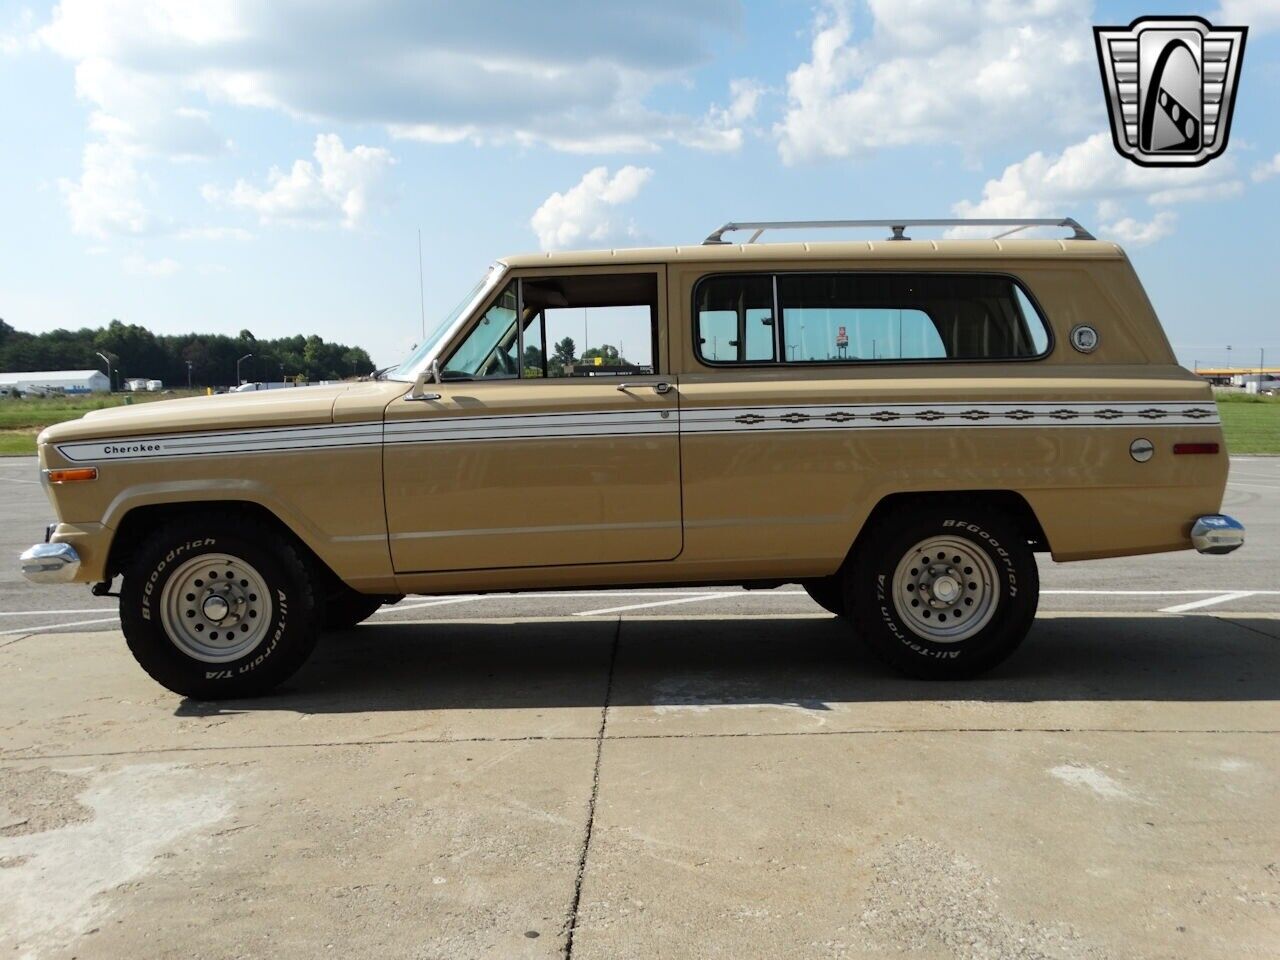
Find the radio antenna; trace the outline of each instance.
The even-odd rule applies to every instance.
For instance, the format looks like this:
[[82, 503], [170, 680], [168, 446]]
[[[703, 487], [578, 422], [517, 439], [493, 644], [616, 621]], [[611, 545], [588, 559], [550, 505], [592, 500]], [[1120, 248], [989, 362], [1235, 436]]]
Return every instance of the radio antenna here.
[[418, 255], [420, 298], [420, 307], [422, 334], [422, 342], [425, 342], [426, 336], [425, 304], [424, 293], [423, 266], [422, 245], [421, 230], [419, 227], [418, 232]]

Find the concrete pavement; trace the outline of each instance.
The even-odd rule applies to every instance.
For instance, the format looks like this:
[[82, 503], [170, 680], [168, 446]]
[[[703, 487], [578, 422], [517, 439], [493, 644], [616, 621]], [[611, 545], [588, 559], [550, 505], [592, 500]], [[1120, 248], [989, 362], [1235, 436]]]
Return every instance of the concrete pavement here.
[[[79, 590], [34, 589], [0, 567], [0, 954], [36, 958], [579, 957], [1237, 958], [1280, 954], [1280, 749], [1280, 546], [1280, 460], [1235, 462], [1228, 507], [1250, 526], [1250, 545], [1226, 559], [1178, 555], [1041, 568], [1047, 593], [1031, 636], [1015, 657], [985, 678], [958, 684], [926, 684], [892, 675], [856, 647], [845, 623], [825, 615], [798, 591], [567, 591], [533, 597], [410, 598], [363, 627], [326, 637], [313, 660], [274, 697], [216, 704], [187, 701], [158, 688], [131, 662], [108, 603]], [[7, 551], [43, 524], [39, 487], [0, 460], [0, 547]]]

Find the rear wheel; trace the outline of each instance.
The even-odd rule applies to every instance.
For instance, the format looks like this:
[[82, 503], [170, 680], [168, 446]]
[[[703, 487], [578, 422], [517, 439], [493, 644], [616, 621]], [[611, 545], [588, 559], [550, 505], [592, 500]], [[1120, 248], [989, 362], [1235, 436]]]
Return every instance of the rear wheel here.
[[125, 573], [121, 594], [121, 623], [130, 651], [149, 676], [176, 693], [202, 700], [262, 695], [293, 674], [311, 654], [317, 637], [316, 601], [308, 567], [296, 547], [280, 537], [265, 543], [259, 531], [235, 517], [220, 519], [195, 516], [173, 521], [160, 529], [140, 548]]
[[862, 537], [847, 575], [845, 596], [853, 612], [857, 632], [881, 658], [902, 671], [921, 678], [942, 679], [970, 677], [1008, 658], [1030, 629], [1038, 602], [1038, 572], [1032, 551], [1014, 523], [994, 511], [949, 504], [914, 510], [907, 516], [880, 518]]
[[840, 574], [802, 582], [803, 587], [813, 601], [829, 612], [839, 617], [847, 616], [847, 609], [845, 604], [844, 581]]

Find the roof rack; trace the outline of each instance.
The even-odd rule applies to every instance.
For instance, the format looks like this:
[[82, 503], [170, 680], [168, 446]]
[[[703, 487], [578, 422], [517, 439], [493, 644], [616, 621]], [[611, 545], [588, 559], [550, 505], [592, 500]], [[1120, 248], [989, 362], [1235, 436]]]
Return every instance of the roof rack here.
[[892, 232], [887, 240], [908, 240], [905, 231], [907, 227], [922, 226], [960, 227], [967, 226], [995, 226], [1012, 228], [996, 235], [995, 240], [1031, 227], [1043, 226], [1069, 228], [1074, 232], [1070, 239], [1090, 240], [1097, 239], [1074, 219], [1069, 218], [1013, 219], [929, 219], [861, 220], [782, 221], [762, 222], [729, 222], [713, 231], [702, 243], [707, 244], [726, 244], [721, 235], [727, 232], [746, 230], [755, 231], [746, 243], [753, 243], [767, 230], [864, 228], [889, 227]]

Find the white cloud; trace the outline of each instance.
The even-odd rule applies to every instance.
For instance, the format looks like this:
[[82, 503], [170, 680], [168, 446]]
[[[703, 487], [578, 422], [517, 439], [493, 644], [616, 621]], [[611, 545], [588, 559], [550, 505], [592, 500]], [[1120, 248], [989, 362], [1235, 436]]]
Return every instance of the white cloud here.
[[225, 240], [244, 241], [251, 239], [253, 235], [246, 229], [235, 227], [189, 227], [178, 230], [175, 235], [178, 239], [189, 240], [221, 241]]
[[315, 139], [314, 162], [298, 159], [287, 173], [275, 167], [268, 173], [268, 186], [264, 189], [240, 179], [229, 191], [208, 184], [203, 190], [206, 199], [253, 211], [264, 224], [276, 223], [322, 225], [339, 222], [345, 227], [354, 228], [364, 221], [372, 207], [386, 201], [386, 177], [395, 160], [386, 149], [359, 145], [347, 150], [337, 134], [322, 134]]
[[1133, 246], [1145, 245], [1156, 241], [1171, 233], [1176, 222], [1176, 214], [1169, 211], [1160, 211], [1151, 220], [1144, 222], [1138, 221], [1131, 217], [1124, 217], [1111, 223], [1102, 225], [1101, 231], [1103, 235]]
[[[961, 201], [952, 207], [957, 216], [976, 218], [1031, 218], [1074, 215], [1081, 220], [1088, 219], [1081, 207], [1093, 209], [1104, 223], [1099, 232], [1136, 244], [1153, 242], [1171, 232], [1176, 219], [1169, 211], [1157, 212], [1146, 223], [1125, 214], [1125, 204], [1135, 202], [1159, 207], [1184, 202], [1235, 196], [1244, 188], [1228, 158], [1203, 167], [1162, 169], [1139, 167], [1116, 154], [1109, 134], [1097, 133], [1053, 156], [1038, 151], [1007, 167], [999, 178], [986, 181], [980, 201]], [[962, 229], [951, 235], [967, 235]]]
[[35, 32], [35, 16], [31, 9], [25, 7], [18, 10], [8, 24], [0, 24], [0, 55], [13, 55], [37, 49], [39, 45], [39, 39]]
[[378, 124], [398, 136], [435, 141], [535, 142], [566, 150], [650, 149], [667, 140], [723, 150], [723, 138], [708, 137], [703, 117], [648, 109], [644, 102], [656, 88], [679, 81], [709, 57], [710, 42], [737, 28], [741, 15], [737, 0], [650, 0], [643, 4], [578, 4], [556, 16], [530, 3], [423, 4], [412, 0], [382, 0], [374, 15], [362, 4], [331, 4], [320, 13], [308, 2], [237, 0], [62, 0], [40, 35], [49, 47], [77, 64], [80, 94], [98, 107], [94, 123], [162, 153], [172, 143], [189, 152], [222, 150], [223, 143], [200, 111], [224, 103], [276, 110], [314, 122]]
[[603, 245], [617, 237], [635, 236], [635, 229], [630, 223], [620, 224], [616, 218], [617, 208], [635, 199], [644, 185], [652, 176], [653, 170], [628, 165], [623, 167], [611, 178], [605, 166], [593, 168], [585, 174], [578, 184], [563, 193], [555, 192], [548, 197], [532, 216], [530, 224], [537, 235], [541, 249], [550, 250], [579, 245], [585, 241]]
[[1219, 10], [1210, 18], [1215, 25], [1233, 26], [1246, 25], [1255, 33], [1280, 28], [1280, 4], [1273, 0], [1222, 0]]
[[850, 0], [828, 0], [815, 20], [810, 59], [787, 75], [788, 110], [774, 129], [783, 161], [794, 163], [825, 157], [845, 157], [869, 148], [946, 142], [973, 150], [988, 143], [1041, 133], [1084, 132], [1101, 108], [1090, 28], [1091, 4], [1086, 0], [1040, 0], [1030, 5], [1015, 5], [1003, 0], [869, 0], [870, 29], [855, 42], [855, 16]]
[[1278, 153], [1269, 160], [1255, 167], [1252, 173], [1253, 180], [1257, 182], [1261, 182], [1275, 176], [1280, 175], [1280, 153]]
[[716, 104], [711, 105], [702, 126], [702, 135], [690, 138], [690, 144], [708, 149], [735, 150], [740, 148], [744, 139], [744, 126], [755, 118], [760, 99], [766, 91], [763, 85], [752, 79], [739, 78], [730, 81], [729, 89], [730, 97], [728, 106], [723, 108]]
[[121, 262], [126, 272], [136, 276], [161, 277], [160, 278], [171, 276], [180, 269], [180, 264], [176, 261], [167, 257], [151, 260], [137, 254], [131, 254], [124, 257]]
[[138, 171], [133, 157], [125, 150], [108, 143], [89, 143], [83, 150], [81, 176], [77, 181], [60, 180], [59, 184], [70, 216], [72, 229], [76, 234], [103, 239], [115, 235], [140, 235], [152, 229], [152, 221], [141, 198], [145, 181]]

